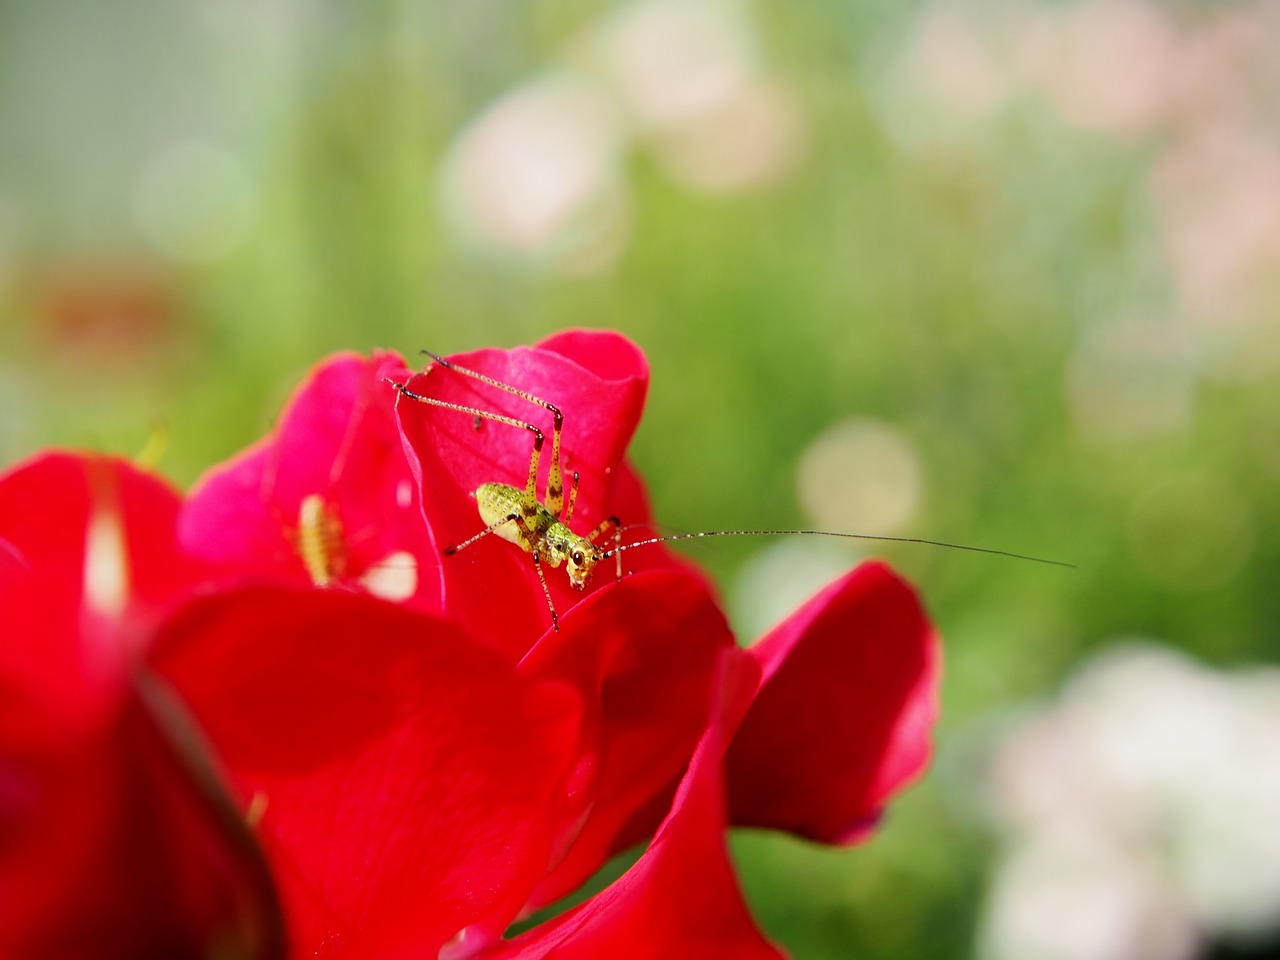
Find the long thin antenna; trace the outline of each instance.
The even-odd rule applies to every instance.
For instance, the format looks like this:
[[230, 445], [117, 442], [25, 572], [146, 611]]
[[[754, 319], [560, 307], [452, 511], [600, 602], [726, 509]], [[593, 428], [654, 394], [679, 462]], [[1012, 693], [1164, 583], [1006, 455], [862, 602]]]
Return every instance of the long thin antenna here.
[[677, 534], [652, 538], [618, 546], [602, 554], [602, 559], [639, 547], [666, 542], [707, 537], [742, 536], [815, 535], [871, 541], [921, 544], [1000, 556], [1074, 569], [1076, 564], [1003, 550], [940, 541], [922, 538], [867, 535], [817, 530], [786, 529], [782, 530], [754, 530], [712, 531]]

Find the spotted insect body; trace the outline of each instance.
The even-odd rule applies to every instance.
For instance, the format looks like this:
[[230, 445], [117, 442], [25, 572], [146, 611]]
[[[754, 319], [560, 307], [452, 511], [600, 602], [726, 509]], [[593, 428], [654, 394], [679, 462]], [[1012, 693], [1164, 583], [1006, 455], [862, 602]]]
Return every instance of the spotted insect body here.
[[499, 537], [518, 546], [530, 553], [537, 553], [542, 561], [555, 569], [564, 563], [571, 585], [579, 590], [584, 590], [603, 552], [588, 538], [576, 534], [541, 503], [536, 504], [533, 514], [526, 517], [522, 512], [525, 491], [510, 485], [495, 482], [482, 484], [474, 493], [481, 520]]

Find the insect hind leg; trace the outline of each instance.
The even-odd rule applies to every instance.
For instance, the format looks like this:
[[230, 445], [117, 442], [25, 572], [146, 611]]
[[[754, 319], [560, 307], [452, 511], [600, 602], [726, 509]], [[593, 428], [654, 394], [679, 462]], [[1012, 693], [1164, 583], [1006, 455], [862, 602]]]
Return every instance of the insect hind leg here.
[[442, 552], [443, 556], [451, 556], [472, 545], [486, 536], [495, 533], [497, 529], [506, 523], [514, 521], [523, 522], [523, 517], [518, 514], [513, 514], [495, 521], [460, 543], [444, 548]]
[[[429, 350], [421, 351], [445, 368], [505, 391], [544, 408], [553, 415], [553, 424], [551, 462], [547, 485], [545, 507], [552, 515], [560, 517], [565, 507], [563, 473], [561, 462], [561, 440], [563, 425], [563, 414], [557, 406], [523, 389], [480, 372], [458, 365]], [[528, 484], [528, 495], [537, 505], [536, 488], [536, 477], [538, 461], [541, 452], [542, 438], [540, 431], [533, 427], [535, 434], [535, 443]], [[497, 415], [490, 415], [490, 419], [507, 422]], [[528, 430], [532, 425], [519, 423]], [[527, 511], [526, 515], [531, 516], [533, 511]]]
[[407, 384], [388, 378], [384, 378], [386, 382], [395, 387], [398, 392], [397, 400], [402, 397], [426, 404], [517, 427], [530, 431], [533, 435], [534, 441], [528, 479], [521, 504], [522, 511], [527, 518], [532, 518], [537, 511], [538, 503], [536, 492], [536, 476], [544, 439], [541, 429], [531, 423], [491, 411], [430, 397], [416, 392], [408, 388]]

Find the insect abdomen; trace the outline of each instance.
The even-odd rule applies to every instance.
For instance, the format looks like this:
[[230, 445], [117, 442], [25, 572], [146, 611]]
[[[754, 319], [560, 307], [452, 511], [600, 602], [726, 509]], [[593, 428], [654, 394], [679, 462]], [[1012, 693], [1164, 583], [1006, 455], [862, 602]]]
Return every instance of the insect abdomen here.
[[[476, 489], [475, 496], [478, 510], [485, 525], [491, 525], [515, 513], [520, 513], [522, 492], [509, 485], [500, 483], [484, 483]], [[496, 532], [505, 537], [507, 527], [500, 527]], [[515, 524], [509, 525], [514, 530]]]
[[550, 514], [542, 504], [538, 504], [532, 517], [524, 518], [524, 523], [532, 537], [532, 543], [516, 521], [501, 523], [505, 518], [522, 514], [523, 491], [511, 485], [496, 482], [483, 484], [476, 489], [475, 496], [479, 513], [486, 527], [498, 524], [493, 532], [503, 539], [520, 546], [528, 552], [533, 552], [535, 542], [542, 544], [544, 558], [554, 566], [560, 562], [559, 553], [544, 542], [546, 533], [559, 525], [555, 517]]

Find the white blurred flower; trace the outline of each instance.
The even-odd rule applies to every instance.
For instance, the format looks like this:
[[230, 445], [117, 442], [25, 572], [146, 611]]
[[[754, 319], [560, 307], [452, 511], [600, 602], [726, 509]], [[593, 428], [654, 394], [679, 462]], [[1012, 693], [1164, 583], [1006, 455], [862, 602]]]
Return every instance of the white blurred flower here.
[[1205, 321], [1227, 321], [1260, 318], [1280, 304], [1280, 182], [1280, 142], [1257, 129], [1229, 124], [1204, 128], [1165, 151], [1151, 173], [1151, 189], [1157, 210], [1162, 240], [1182, 304], [1192, 316]]
[[1011, 91], [1004, 36], [1011, 17], [1022, 18], [1021, 10], [1004, 3], [984, 4], [971, 0], [940, 0], [922, 8], [902, 42], [872, 83], [882, 121], [896, 138], [908, 146], [928, 145], [939, 139], [963, 142], [975, 128], [988, 120], [1009, 98]]
[[779, 85], [753, 81], [738, 88], [733, 98], [724, 102], [698, 122], [673, 127], [653, 137], [652, 146], [668, 172], [691, 186], [710, 192], [733, 192], [775, 180], [795, 166], [803, 150], [803, 136], [798, 113], [789, 94]]
[[1179, 85], [1179, 122], [1188, 129], [1227, 122], [1248, 126], [1275, 120], [1274, 92], [1280, 88], [1280, 3], [1275, 0], [1256, 0], [1250, 3], [1224, 5], [1214, 8], [1211, 15], [1200, 19], [1195, 29], [1188, 32], [1175, 67]]
[[1180, 901], [1154, 864], [1104, 843], [1087, 834], [1064, 832], [1040, 835], [1015, 842], [1001, 860], [979, 934], [979, 954], [986, 960], [1188, 960], [1195, 956], [1199, 938]]
[[460, 133], [451, 146], [443, 168], [441, 187], [442, 203], [452, 225], [465, 240], [483, 252], [530, 260], [570, 259], [601, 266], [616, 255], [627, 230], [627, 201], [617, 164], [627, 131], [613, 101], [599, 82], [556, 71], [529, 82], [503, 96]]
[[920, 9], [898, 46], [881, 57], [882, 65], [868, 80], [881, 123], [900, 144], [910, 149], [969, 148], [981, 141], [978, 135], [1018, 93], [1010, 59], [1013, 34], [1028, 14], [1020, 0], [936, 0]]
[[1189, 956], [1200, 935], [1260, 936], [1280, 926], [1280, 746], [1275, 735], [1280, 715], [1280, 670], [1218, 674], [1169, 650], [1149, 645], [1123, 646], [1094, 660], [1064, 689], [1060, 702], [1005, 738], [994, 760], [988, 783], [994, 817], [1007, 836], [1007, 849], [990, 896], [983, 927], [984, 952], [993, 960], [1036, 958], [1092, 960], [1134, 957], [1173, 960]]
[[802, 536], [781, 538], [755, 554], [739, 574], [733, 586], [731, 603], [736, 631], [743, 636], [761, 636], [824, 586], [846, 572], [858, 561], [860, 550], [827, 538]]
[[1211, 769], [1202, 770], [1199, 777], [1188, 776], [1184, 782], [1187, 799], [1179, 842], [1171, 853], [1174, 869], [1184, 890], [1204, 924], [1246, 938], [1274, 928], [1280, 920], [1280, 743], [1275, 735], [1280, 728], [1280, 671], [1273, 669], [1234, 678], [1229, 694], [1232, 719], [1229, 748], [1213, 744]]
[[1140, 0], [1085, 0], [1076, 3], [1041, 9], [1023, 22], [1015, 42], [1014, 60], [1024, 81], [1045, 92], [1067, 120], [1086, 129], [1126, 135], [1144, 135], [1163, 125], [1180, 91], [1177, 67], [1180, 54], [1180, 35], [1162, 7]]
[[565, 53], [575, 69], [559, 68], [510, 90], [459, 133], [447, 153], [440, 179], [441, 204], [451, 227], [474, 251], [583, 273], [607, 266], [620, 254], [629, 233], [629, 196], [621, 170], [626, 151], [639, 141], [650, 148], [670, 174], [697, 189], [728, 193], [772, 181], [790, 170], [804, 151], [804, 133], [799, 109], [784, 85], [760, 69], [752, 27], [740, 5], [726, 0], [638, 0], [587, 30]]
[[1079, 0], [1058, 4], [1012, 0], [938, 0], [924, 5], [871, 82], [883, 122], [899, 141], [913, 147], [966, 142], [1003, 107], [1034, 94], [1046, 98], [1060, 116], [1079, 128], [1128, 138], [1184, 130], [1229, 119], [1250, 124], [1274, 122], [1276, 105], [1273, 94], [1280, 82], [1280, 1], [1264, 0], [1215, 8], [1193, 17], [1176, 7], [1147, 0]]
[[634, 121], [637, 131], [670, 174], [694, 187], [714, 192], [730, 192], [773, 181], [791, 170], [804, 151], [804, 129], [799, 108], [783, 83], [767, 75], [760, 63], [754, 32], [741, 4], [723, 0], [644, 0], [628, 5], [598, 28], [595, 56]]
[[600, 56], [621, 95], [642, 126], [659, 128], [694, 123], [733, 99], [756, 73], [757, 61], [754, 38], [741, 6], [724, 0], [645, 0], [627, 5], [599, 29]]

